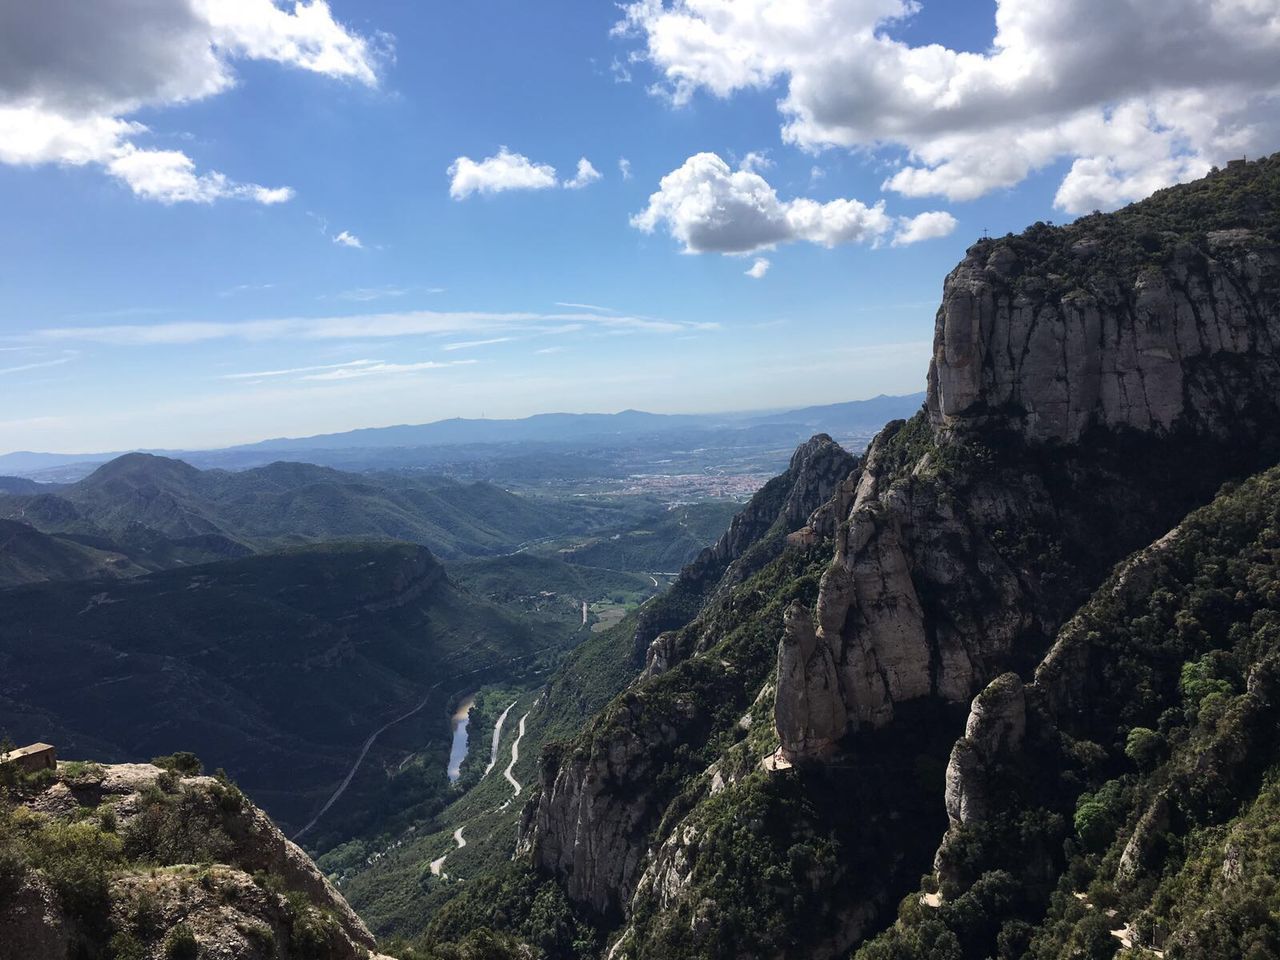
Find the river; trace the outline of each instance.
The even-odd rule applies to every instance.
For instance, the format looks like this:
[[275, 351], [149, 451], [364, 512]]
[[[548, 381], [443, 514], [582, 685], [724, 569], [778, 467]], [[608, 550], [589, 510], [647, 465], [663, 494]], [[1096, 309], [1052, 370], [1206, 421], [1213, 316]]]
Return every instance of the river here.
[[476, 699], [476, 694], [471, 694], [464, 698], [459, 704], [452, 717], [452, 742], [447, 773], [450, 782], [456, 782], [460, 775], [460, 768], [467, 755], [469, 739], [468, 735], [469, 717], [469, 712]]

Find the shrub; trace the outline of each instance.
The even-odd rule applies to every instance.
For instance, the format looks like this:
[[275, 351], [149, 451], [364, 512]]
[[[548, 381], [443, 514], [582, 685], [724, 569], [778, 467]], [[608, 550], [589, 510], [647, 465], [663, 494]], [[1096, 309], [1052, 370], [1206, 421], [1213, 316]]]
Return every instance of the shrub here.
[[199, 955], [199, 943], [190, 927], [185, 924], [178, 924], [171, 930], [166, 939], [164, 949], [164, 956], [169, 960], [196, 960]]
[[1113, 780], [1106, 783], [1095, 794], [1083, 793], [1078, 802], [1074, 818], [1074, 825], [1081, 842], [1088, 851], [1101, 852], [1111, 843], [1119, 826], [1123, 812], [1123, 801], [1120, 782]]
[[1145, 770], [1153, 768], [1165, 752], [1165, 745], [1163, 737], [1155, 731], [1145, 727], [1134, 727], [1129, 733], [1126, 741], [1125, 756], [1140, 769]]
[[147, 960], [147, 951], [134, 935], [124, 931], [113, 934], [107, 949], [111, 960]]
[[170, 755], [152, 758], [152, 764], [171, 772], [183, 776], [199, 776], [203, 770], [203, 764], [194, 753], [186, 751], [180, 751]]

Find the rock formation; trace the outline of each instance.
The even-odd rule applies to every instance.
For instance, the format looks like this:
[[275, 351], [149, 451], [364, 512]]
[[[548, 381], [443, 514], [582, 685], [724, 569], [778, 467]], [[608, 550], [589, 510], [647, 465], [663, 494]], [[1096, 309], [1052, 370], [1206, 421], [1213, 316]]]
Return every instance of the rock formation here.
[[669, 592], [650, 605], [642, 615], [635, 636], [636, 652], [644, 657], [646, 676], [661, 672], [693, 653], [680, 645], [678, 637], [661, 635], [687, 624], [707, 600], [725, 592], [776, 557], [787, 545], [787, 536], [803, 528], [812, 515], [857, 471], [858, 460], [825, 434], [816, 435], [796, 449], [785, 472], [764, 486], [733, 519], [728, 530], [681, 571], [680, 577]]
[[775, 703], [775, 717], [782, 757], [794, 765], [828, 755], [845, 731], [846, 714], [830, 649], [818, 639], [815, 627], [808, 611], [797, 602], [792, 604], [785, 613], [784, 635], [778, 647], [777, 688]]
[[946, 773], [945, 805], [950, 823], [955, 826], [984, 820], [989, 815], [987, 771], [998, 758], [1021, 749], [1026, 729], [1026, 705], [1023, 685], [1016, 673], [1006, 673], [995, 679], [974, 699], [966, 725], [965, 736], [954, 745]]
[[[33, 822], [96, 825], [108, 835], [123, 837], [125, 857], [108, 874], [105, 896], [110, 928], [136, 939], [149, 956], [161, 956], [171, 932], [180, 925], [191, 932], [204, 956], [265, 960], [306, 955], [351, 960], [368, 957], [376, 942], [368, 929], [311, 859], [235, 789], [209, 776], [179, 777], [150, 764], [62, 764], [51, 784], [21, 800]], [[105, 935], [82, 929], [83, 922], [42, 871], [9, 865], [4, 882], [17, 884], [13, 894], [0, 897], [0, 960], [61, 960], [80, 955], [72, 946], [79, 940]], [[202, 867], [182, 864], [156, 869], [154, 857], [176, 844], [200, 840], [217, 845], [219, 862]], [[174, 811], [180, 811], [182, 838], [171, 835]], [[303, 899], [289, 903], [281, 891], [295, 891]], [[130, 850], [146, 851], [156, 848], [134, 863]]]
[[[1149, 541], [1234, 473], [1247, 472], [1268, 460], [1243, 453], [1260, 446], [1274, 451], [1280, 435], [1280, 249], [1263, 231], [1240, 227], [1181, 237], [1157, 261], [1108, 253], [1131, 238], [1130, 212], [1084, 219], [1068, 229], [1034, 228], [1024, 236], [980, 241], [947, 278], [937, 321], [927, 400], [928, 421], [888, 429], [872, 445], [837, 541], [837, 555], [823, 583], [818, 606], [819, 633], [834, 653], [851, 725], [879, 727], [892, 721], [895, 703], [930, 695], [961, 704], [1003, 668], [1033, 662], [1069, 612], [1122, 556]], [[1152, 476], [1163, 468], [1143, 459], [1181, 451], [1199, 475]], [[1077, 561], [1074, 571], [1048, 553], [1032, 559], [1018, 543], [1050, 538]], [[1101, 540], [1096, 518], [1113, 516], [1116, 528]], [[1055, 491], [1048, 464], [1070, 477]]]
[[[857, 468], [832, 476], [825, 501], [783, 534], [799, 547], [833, 538], [835, 554], [822, 577], [812, 624], [804, 608], [771, 609], [772, 629], [783, 631], [773, 712], [783, 755], [809, 762], [822, 758], [846, 732], [884, 742], [907, 701], [932, 699], [944, 717], [973, 699], [968, 726], [949, 760], [945, 808], [956, 831], [991, 814], [991, 776], [1030, 739], [1030, 698], [1062, 710], [1087, 710], [1089, 693], [1072, 686], [1082, 668], [1080, 647], [1067, 643], [1049, 653], [1034, 685], [1021, 684], [1115, 564], [1168, 530], [1232, 477], [1250, 474], [1280, 454], [1280, 254], [1273, 227], [1250, 222], [1261, 203], [1222, 213], [1204, 230], [1193, 183], [1121, 212], [975, 244], [944, 285], [925, 413], [882, 430]], [[710, 733], [712, 706], [680, 697], [695, 680], [716, 669], [695, 654], [716, 644], [717, 618], [704, 616], [693, 627], [647, 622], [652, 668], [627, 696], [625, 722], [593, 724], [571, 749], [545, 766], [542, 796], [527, 814], [521, 844], [538, 865], [560, 878], [572, 900], [625, 919], [640, 875], [653, 903], [695, 925], [702, 904], [688, 865], [699, 835], [676, 833], [700, 822], [688, 809], [699, 789], [712, 796], [715, 777], [690, 785], [678, 804], [652, 787], [654, 758]], [[707, 556], [714, 571], [743, 539], [741, 525]], [[857, 754], [843, 757], [833, 772], [858, 768]], [[709, 584], [689, 596], [717, 596]], [[1053, 670], [1063, 682], [1040, 683]], [[629, 917], [639, 937], [645, 924]]]
[[[1274, 412], [1280, 392], [1280, 307], [1275, 296], [1280, 283], [1280, 248], [1257, 231], [1245, 228], [1210, 231], [1202, 243], [1180, 242], [1166, 263], [1146, 265], [1127, 276], [1098, 261], [1103, 255], [1084, 224], [1076, 229], [1068, 251], [1072, 276], [1084, 276], [1083, 285], [1041, 271], [1039, 264], [1004, 239], [977, 243], [947, 279], [935, 339], [927, 404], [932, 422], [939, 427], [998, 423], [1012, 426], [1029, 441], [1075, 442], [1094, 426], [1170, 433], [1178, 425], [1226, 435], [1254, 402]], [[1230, 359], [1248, 359], [1247, 373]]]

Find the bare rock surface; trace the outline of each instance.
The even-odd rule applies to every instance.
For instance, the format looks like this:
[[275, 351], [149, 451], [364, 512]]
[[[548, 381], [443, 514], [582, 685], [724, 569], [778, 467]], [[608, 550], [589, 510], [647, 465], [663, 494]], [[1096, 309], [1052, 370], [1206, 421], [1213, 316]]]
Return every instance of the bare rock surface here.
[[[209, 776], [180, 777], [151, 764], [61, 763], [54, 781], [22, 802], [32, 816], [68, 821], [106, 822], [104, 811], [111, 811], [113, 832], [147, 843], [147, 832], [159, 827], [145, 815], [149, 797], [164, 796], [180, 806], [185, 829], [200, 834], [219, 830], [226, 837], [225, 863], [137, 868], [125, 862], [108, 877], [108, 897], [114, 929], [138, 930], [141, 945], [160, 957], [167, 939], [180, 924], [193, 933], [203, 956], [217, 960], [276, 960], [281, 957], [325, 956], [337, 960], [361, 960], [376, 943], [368, 929], [305, 852], [288, 840], [268, 817], [233, 788]], [[26, 873], [15, 893], [0, 902], [0, 960], [61, 960], [67, 956], [75, 923], [56, 891], [39, 873]], [[254, 877], [271, 877], [269, 884], [260, 884]], [[139, 912], [147, 913], [142, 928], [138, 925]]]
[[810, 613], [800, 603], [793, 603], [785, 613], [784, 634], [778, 648], [777, 691], [775, 698], [775, 718], [783, 755], [792, 765], [828, 755], [845, 732], [846, 712], [831, 651], [818, 637]]

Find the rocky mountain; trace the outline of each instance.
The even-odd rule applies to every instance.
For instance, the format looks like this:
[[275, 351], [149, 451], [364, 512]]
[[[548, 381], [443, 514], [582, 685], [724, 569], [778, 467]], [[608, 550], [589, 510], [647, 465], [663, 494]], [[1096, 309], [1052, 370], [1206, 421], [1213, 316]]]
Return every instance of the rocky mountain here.
[[[1280, 461], [1280, 156], [1222, 171], [1121, 211], [978, 243], [945, 281], [925, 412], [885, 428], [859, 463], [846, 466], [802, 528], [738, 581], [695, 591], [700, 608], [662, 644], [673, 652], [590, 720], [580, 735], [544, 751], [540, 791], [526, 809], [518, 849], [596, 926], [608, 957], [839, 957], [884, 928], [902, 896], [912, 894], [894, 934], [867, 944], [868, 957], [1016, 957], [1038, 935], [1043, 957], [1110, 956], [1122, 940], [1104, 929], [1101, 953], [1069, 952], [1102, 927], [1120, 886], [1048, 902], [1058, 877], [1069, 886], [1111, 869], [1098, 834], [1146, 818], [1145, 836], [1163, 836], [1172, 800], [1131, 803], [1141, 786], [1110, 785], [1117, 747], [1140, 721], [1167, 738], [1174, 769], [1249, 770], [1228, 780], [1212, 811], [1182, 820], [1188, 839], [1240, 815], [1253, 831], [1267, 756], [1241, 744], [1266, 726], [1265, 639], [1247, 643], [1271, 598], [1273, 484], [1252, 480], [1244, 516], [1258, 518], [1259, 541], [1223, 521], [1238, 536], [1186, 548], [1187, 577], [1202, 559], [1214, 586], [1183, 610], [1143, 573], [1116, 574], [1141, 594], [1138, 606], [1069, 643], [1083, 604], [1106, 604], [1109, 571], [1166, 534], [1222, 487]], [[1222, 698], [1199, 731], [1174, 731], [1170, 684], [1201, 683], [1196, 689], [1248, 697], [1227, 729]], [[1102, 807], [1092, 854], [1062, 873], [1063, 806], [1089, 794], [1076, 828]], [[1149, 858], [1142, 839], [1108, 857], [1186, 872], [1192, 851], [1171, 841]], [[1003, 778], [1018, 756], [1034, 778], [1065, 777], [1041, 808]], [[1232, 848], [1224, 868], [1265, 899], [1275, 871]], [[435, 930], [456, 929], [458, 915], [490, 924], [496, 915], [461, 896], [443, 912]], [[1122, 630], [1152, 631], [1143, 647], [1117, 661], [1107, 638]], [[1270, 944], [1263, 906], [1233, 917], [1258, 928], [1235, 943]], [[1176, 743], [1210, 743], [1218, 730], [1221, 759], [1200, 760]], [[984, 846], [972, 833], [982, 823], [1019, 831], [1021, 847], [993, 828]], [[942, 899], [916, 883], [936, 865]], [[1195, 633], [1195, 643], [1161, 638], [1160, 629]], [[1173, 899], [1142, 908], [1176, 912]], [[1184, 920], [1181, 944], [1198, 943]]]
[[708, 599], [734, 587], [782, 552], [788, 535], [800, 529], [815, 510], [830, 498], [838, 485], [848, 477], [858, 461], [828, 436], [819, 433], [797, 449], [786, 472], [770, 480], [731, 521], [727, 530], [683, 569], [672, 588], [645, 609], [635, 630], [634, 645], [637, 656], [645, 659], [646, 670], [651, 673], [667, 669], [687, 653], [674, 645], [674, 636], [659, 637], [662, 633], [685, 625]]
[[105, 765], [63, 761], [56, 770], [23, 776], [4, 769], [6, 791], [0, 792], [0, 960], [71, 960], [75, 958], [234, 957], [246, 960], [313, 960], [375, 960], [373, 936], [311, 860], [228, 780], [146, 764]]
[[1128, 558], [1066, 626], [1026, 682], [1013, 673], [998, 677], [974, 699], [965, 731], [949, 758], [945, 795], [949, 826], [938, 851], [926, 896], [905, 898], [897, 925], [858, 952], [859, 960], [981, 956], [1047, 958], [1112, 956], [1123, 945], [1136, 957], [1216, 958], [1268, 956], [1280, 941], [1274, 898], [1278, 878], [1274, 824], [1280, 761], [1277, 749], [1279, 582], [1280, 470], [1273, 468], [1225, 491], [1152, 545]]

